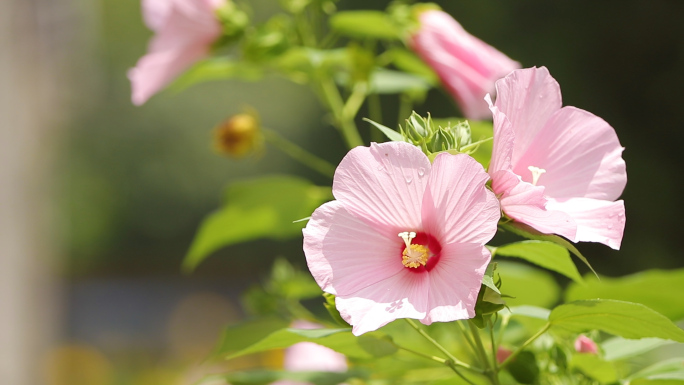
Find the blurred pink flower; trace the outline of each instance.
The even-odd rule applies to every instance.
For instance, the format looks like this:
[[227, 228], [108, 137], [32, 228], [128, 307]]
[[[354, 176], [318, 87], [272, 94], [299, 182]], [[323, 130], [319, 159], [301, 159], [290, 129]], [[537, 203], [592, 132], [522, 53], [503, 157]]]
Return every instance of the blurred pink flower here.
[[148, 47], [148, 53], [139, 60], [135, 67], [129, 70], [128, 75], [132, 85], [132, 102], [136, 105], [141, 105], [193, 64], [208, 55], [212, 44], [221, 36], [222, 27], [214, 12], [224, 4], [226, 0], [143, 0], [142, 7], [145, 24], [156, 33]]
[[513, 352], [509, 349], [501, 347], [497, 347], [496, 357], [497, 363], [501, 364], [502, 363], [510, 356], [511, 356]]
[[483, 99], [487, 93], [494, 93], [494, 82], [515, 69], [520, 68], [520, 64], [512, 60], [496, 49], [465, 31], [461, 25], [448, 14], [439, 10], [427, 10], [419, 14], [420, 28], [410, 37], [410, 44], [413, 50], [436, 71], [442, 82], [454, 99], [458, 102], [465, 117], [471, 119], [481, 119], [490, 117], [490, 112]]
[[[284, 365], [284, 369], [291, 372], [308, 371], [337, 372], [345, 372], [348, 368], [346, 357], [342, 354], [331, 349], [311, 342], [302, 342], [293, 345], [285, 350]], [[292, 327], [298, 329], [313, 329], [322, 328], [322, 326], [317, 324], [305, 321], [295, 321]], [[270, 385], [307, 385], [307, 383], [289, 380], [279, 380]]]
[[484, 244], [495, 235], [500, 212], [496, 196], [484, 186], [489, 177], [480, 164], [467, 155], [438, 154], [432, 166], [426, 156], [415, 146], [400, 141], [355, 148], [348, 153], [337, 168], [333, 184], [333, 193], [337, 200], [324, 204], [315, 211], [304, 230], [304, 249], [309, 268], [317, 282], [324, 291], [336, 295], [336, 305], [343, 318], [353, 326], [353, 334], [359, 335], [376, 329], [398, 318], [415, 318], [426, 324], [471, 318], [475, 315], [474, 308], [484, 272], [491, 256]]
[[626, 184], [626, 172], [625, 163], [621, 156], [623, 149], [613, 128], [602, 119], [586, 111], [573, 107], [562, 107], [560, 88], [545, 67], [517, 70], [497, 82], [497, 99], [495, 105], [487, 98], [494, 117], [494, 145], [489, 171], [492, 178], [492, 188], [500, 199], [503, 212], [510, 218], [526, 224], [543, 233], [555, 233], [576, 242], [580, 241], [599, 242], [618, 250], [623, 236], [625, 221], [624, 201], [614, 201], [620, 196]]
[[598, 354], [598, 346], [594, 341], [587, 337], [583, 335], [579, 335], [574, 343], [575, 350], [580, 353]]

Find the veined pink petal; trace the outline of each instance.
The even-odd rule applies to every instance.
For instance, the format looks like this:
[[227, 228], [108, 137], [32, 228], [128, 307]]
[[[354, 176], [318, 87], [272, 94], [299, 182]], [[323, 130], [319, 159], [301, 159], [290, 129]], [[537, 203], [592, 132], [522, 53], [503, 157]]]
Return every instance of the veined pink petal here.
[[390, 142], [380, 144], [372, 143], [370, 147], [358, 147], [351, 150], [340, 163], [336, 171], [333, 184], [333, 196], [343, 204], [347, 210], [371, 224], [376, 224], [381, 228], [388, 231], [386, 235], [396, 237], [399, 232], [419, 230], [421, 225], [421, 202], [431, 167], [428, 158], [416, 147], [411, 144], [402, 142]]
[[405, 318], [423, 319], [426, 315], [428, 308], [429, 274], [417, 274], [404, 268], [401, 272], [347, 296], [341, 295], [336, 296], [336, 306], [344, 320], [353, 325], [352, 333], [357, 336], [377, 329], [396, 319]]
[[537, 135], [554, 113], [562, 107], [562, 101], [559, 84], [550, 75], [546, 67], [516, 70], [496, 83], [497, 97], [495, 105], [510, 121], [515, 137], [512, 162], [515, 165], [520, 157], [526, 152]]
[[401, 262], [401, 245], [404, 243], [395, 233], [389, 238], [379, 231], [348, 212], [340, 200], [327, 203], [316, 209], [303, 232], [304, 236], [304, 249], [309, 269], [323, 291], [337, 295], [349, 295], [378, 282], [391, 277], [406, 269]]
[[499, 51], [466, 32], [458, 22], [445, 12], [437, 10], [423, 11], [419, 16], [420, 28], [411, 38], [410, 45], [436, 72], [447, 89], [459, 104], [465, 116], [470, 119], [479, 119], [487, 117], [490, 113], [483, 99], [486, 94], [494, 92], [494, 82], [514, 69], [519, 68], [520, 64], [512, 60]]
[[585, 197], [612, 201], [620, 196], [626, 184], [626, 171], [625, 163], [621, 156], [623, 149], [613, 128], [602, 119], [586, 111], [572, 107], [564, 107], [553, 114], [545, 125], [538, 133], [528, 149], [518, 160], [512, 170], [526, 181], [532, 182], [532, 175], [527, 167], [532, 166], [543, 168], [546, 172], [540, 176], [537, 184], [545, 186], [545, 195], [559, 200], [575, 197]]
[[500, 203], [503, 211], [508, 217], [531, 226], [540, 232], [550, 234], [554, 233], [573, 240], [577, 231], [577, 226], [571, 216], [561, 211], [549, 209], [547, 205], [548, 200], [544, 196], [544, 186], [535, 186], [522, 180], [511, 171], [502, 170], [492, 174], [492, 188], [496, 194], [500, 196]]
[[562, 201], [557, 201], [550, 198], [547, 204], [547, 209], [561, 211], [566, 213], [572, 217], [577, 224], [577, 232], [575, 238], [569, 238], [575, 242], [583, 241], [602, 243], [614, 249], [619, 250], [623, 235], [625, 223], [625, 213], [624, 202], [621, 200], [615, 202], [588, 198], [572, 198]]
[[460, 319], [467, 319], [475, 316], [474, 309], [484, 273], [491, 257], [489, 250], [481, 244], [455, 244], [446, 244], [442, 249], [440, 262], [430, 272], [430, 287], [429, 292], [428, 315], [420, 321], [425, 324], [435, 322], [447, 322]]
[[497, 107], [492, 104], [490, 95], [488, 93], [485, 98], [493, 116], [493, 125], [494, 133], [492, 154], [490, 163], [487, 171], [491, 174], [501, 170], [509, 170], [512, 166], [512, 158], [514, 142], [514, 135], [511, 124], [507, 117]]
[[213, 3], [207, 0], [194, 0], [190, 1], [172, 0], [165, 1], [159, 0], [148, 0], [143, 3], [143, 11], [146, 22], [156, 33], [149, 45], [147, 54], [140, 59], [135, 67], [129, 71], [128, 75], [132, 85], [132, 100], [134, 104], [140, 105], [146, 102], [150, 97], [163, 88], [176, 77], [196, 62], [207, 56], [212, 44], [221, 35], [221, 26], [214, 13]]
[[471, 157], [464, 154], [454, 155], [442, 153], [435, 158], [423, 200], [422, 208], [423, 226], [425, 231], [437, 237], [443, 244], [460, 243], [476, 243], [482, 245], [491, 240], [497, 229], [497, 223], [500, 217], [500, 207], [495, 195], [484, 186], [490, 177], [480, 164]]

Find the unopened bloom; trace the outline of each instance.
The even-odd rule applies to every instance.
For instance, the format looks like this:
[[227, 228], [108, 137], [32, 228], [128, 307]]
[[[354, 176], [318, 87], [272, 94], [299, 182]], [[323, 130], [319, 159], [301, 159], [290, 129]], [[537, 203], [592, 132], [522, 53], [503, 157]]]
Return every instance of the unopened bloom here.
[[128, 75], [132, 85], [132, 101], [136, 106], [144, 103], [153, 95], [162, 89], [176, 77], [195, 63], [208, 55], [212, 44], [221, 36], [222, 30], [221, 24], [214, 12], [224, 4], [226, 0], [143, 0], [142, 7], [145, 24], [156, 33], [148, 47], [148, 53], [139, 60], [135, 68], [129, 70]]
[[497, 100], [491, 108], [494, 119], [494, 140], [492, 158], [489, 168], [494, 192], [500, 197], [502, 210], [510, 218], [528, 225], [543, 233], [554, 233], [565, 237], [574, 242], [582, 241], [599, 242], [619, 250], [624, 231], [625, 213], [623, 200], [615, 201], [621, 194], [626, 184], [625, 163], [621, 156], [624, 149], [620, 144], [614, 129], [602, 119], [584, 110], [568, 106], [562, 107], [560, 88], [545, 67], [517, 70], [497, 82]]
[[[348, 368], [346, 357], [342, 354], [331, 349], [311, 342], [301, 342], [291, 346], [285, 350], [284, 361], [284, 369], [291, 372], [311, 371], [324, 372], [345, 372]], [[315, 329], [323, 327], [317, 324], [305, 321], [295, 321], [292, 327], [298, 329]], [[270, 385], [307, 385], [307, 383], [289, 380], [279, 380]]]
[[503, 363], [507, 358], [511, 356], [513, 352], [509, 349], [501, 347], [498, 347], [496, 353], [496, 359], [499, 364]]
[[598, 346], [594, 341], [587, 337], [583, 335], [579, 335], [574, 343], [575, 350], [580, 353], [598, 354]]
[[243, 157], [261, 146], [262, 138], [260, 131], [260, 126], [258, 117], [251, 113], [242, 113], [233, 116], [217, 126], [214, 131], [214, 146], [217, 151], [232, 157]]
[[520, 68], [520, 64], [514, 61], [501, 52], [465, 31], [461, 25], [448, 14], [442, 11], [433, 9], [419, 13], [420, 28], [410, 37], [410, 45], [428, 65], [433, 68], [440, 78], [442, 83], [459, 105], [465, 117], [471, 119], [482, 119], [490, 116], [487, 104], [482, 100], [487, 93], [494, 93], [494, 82], [515, 69]]
[[316, 209], [304, 230], [304, 250], [310, 271], [323, 291], [336, 295], [336, 305], [342, 317], [353, 326], [353, 333], [357, 335], [374, 330], [398, 318], [414, 318], [426, 324], [472, 318], [483, 275], [491, 256], [484, 244], [495, 235], [500, 212], [496, 196], [484, 186], [488, 177], [481, 165], [468, 155], [438, 154], [432, 165], [426, 156], [415, 146], [401, 141], [354, 148], [348, 153], [337, 168], [333, 184], [333, 194], [337, 200], [325, 204]]

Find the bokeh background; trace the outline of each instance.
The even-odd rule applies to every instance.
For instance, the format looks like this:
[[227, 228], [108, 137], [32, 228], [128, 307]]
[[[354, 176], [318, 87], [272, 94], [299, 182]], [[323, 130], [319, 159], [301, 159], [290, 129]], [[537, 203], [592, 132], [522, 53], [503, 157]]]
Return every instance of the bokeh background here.
[[[132, 106], [126, 72], [144, 52], [151, 33], [143, 26], [138, 0], [9, 0], [0, 4], [0, 295], [0, 382], [4, 384], [108, 384], [185, 384], [214, 369], [201, 364], [223, 326], [240, 318], [239, 292], [265, 278], [275, 257], [283, 256], [303, 268], [301, 240], [251, 242], [226, 248], [206, 260], [193, 274], [181, 274], [180, 265], [201, 219], [220, 205], [222, 193], [230, 181], [258, 174], [296, 174], [322, 185], [329, 183], [268, 146], [261, 156], [238, 161], [219, 156], [211, 148], [212, 127], [249, 105], [259, 111], [263, 124], [336, 164], [346, 151], [313, 94], [305, 87], [274, 76], [257, 83], [226, 81], [196, 85], [180, 93], [163, 92], [141, 107]], [[629, 182], [624, 193], [628, 220], [621, 251], [586, 243], [578, 246], [602, 275], [618, 276], [649, 268], [669, 269], [684, 266], [684, 257], [680, 251], [683, 181], [681, 174], [684, 139], [684, 2], [677, 0], [585, 0], [569, 2], [481, 0], [477, 2], [437, 2], [469, 31], [527, 66], [546, 66], [561, 85], [565, 104], [587, 109], [613, 125], [625, 149]], [[446, 93], [435, 89], [417, 110], [440, 118], [459, 115]], [[275, 0], [249, 0], [256, 20], [264, 20], [279, 9]], [[384, 9], [387, 1], [339, 1], [340, 9]], [[388, 126], [396, 126], [396, 96], [382, 96]]]

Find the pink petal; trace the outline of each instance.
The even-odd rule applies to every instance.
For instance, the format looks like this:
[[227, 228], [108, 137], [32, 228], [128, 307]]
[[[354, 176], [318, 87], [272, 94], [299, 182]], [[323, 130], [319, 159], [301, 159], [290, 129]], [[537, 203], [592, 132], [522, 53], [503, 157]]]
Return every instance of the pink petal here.
[[514, 134], [512, 129], [512, 125], [506, 116], [497, 107], [492, 105], [491, 98], [488, 93], [485, 98], [493, 116], [493, 126], [494, 130], [493, 141], [493, 147], [491, 159], [488, 171], [491, 175], [500, 170], [508, 170], [512, 167], [511, 163], [514, 145]]
[[556, 210], [564, 212], [571, 216], [577, 224], [577, 232], [575, 238], [569, 238], [575, 242], [583, 241], [602, 243], [614, 249], [619, 250], [623, 235], [625, 223], [625, 212], [624, 203], [622, 200], [614, 202], [587, 198], [573, 198], [563, 201], [558, 201], [550, 199], [546, 207], [551, 210]]
[[559, 84], [550, 75], [545, 67], [516, 70], [496, 83], [497, 97], [495, 105], [510, 121], [515, 137], [512, 162], [516, 165], [518, 159], [526, 152], [539, 132], [554, 113], [562, 107], [562, 101]]
[[404, 268], [400, 273], [376, 283], [350, 295], [338, 295], [336, 299], [336, 306], [343, 318], [353, 326], [353, 334], [357, 336], [377, 329], [396, 319], [403, 318], [424, 319], [428, 306], [429, 274], [412, 272], [408, 268]]
[[380, 231], [349, 213], [340, 201], [333, 201], [323, 205], [316, 209], [303, 232], [304, 236], [304, 251], [309, 269], [323, 291], [338, 295], [349, 295], [371, 285], [391, 277], [406, 269], [401, 262], [402, 241], [395, 232], [388, 238]]
[[285, 350], [284, 365], [284, 369], [290, 371], [314, 371], [337, 372], [343, 372], [347, 370], [347, 364], [345, 356], [329, 348], [310, 342], [302, 342], [293, 345]]
[[550, 234], [554, 233], [574, 240], [577, 230], [577, 226], [571, 216], [563, 212], [550, 209], [547, 204], [547, 200], [544, 196], [544, 186], [535, 186], [529, 183], [521, 181], [519, 177], [510, 171], [501, 170], [492, 175], [492, 189], [500, 198], [500, 203], [503, 211], [508, 217], [531, 226], [540, 232]]
[[176, 1], [166, 5], [170, 8], [164, 10], [163, 21], [161, 16], [162, 8], [159, 2], [145, 3], [155, 11], [150, 11], [154, 26], [157, 33], [149, 44], [148, 53], [139, 60], [135, 67], [129, 71], [128, 76], [132, 84], [132, 100], [134, 104], [141, 105], [193, 64], [208, 55], [212, 43], [221, 35], [221, 26], [215, 16], [214, 11], [205, 1]]
[[145, 23], [149, 29], [156, 31], [161, 28], [165, 21], [175, 0], [142, 0], [142, 12]]
[[399, 232], [421, 229], [421, 202], [431, 167], [428, 158], [415, 146], [402, 142], [389, 142], [380, 144], [372, 143], [370, 147], [357, 147], [350, 151], [341, 162], [336, 171], [333, 184], [333, 193], [337, 200], [343, 203], [345, 208], [368, 223], [389, 231], [386, 235], [396, 237]]
[[420, 321], [425, 324], [436, 322], [447, 322], [455, 320], [472, 318], [476, 315], [474, 309], [484, 273], [491, 258], [490, 252], [480, 244], [450, 244], [443, 247], [439, 263], [429, 272], [430, 280], [428, 315]]
[[574, 343], [575, 350], [580, 353], [585, 353], [597, 355], [598, 351], [598, 347], [596, 343], [592, 340], [584, 335], [579, 335]]
[[438, 10], [430, 10], [420, 13], [420, 28], [412, 37], [410, 43], [413, 49], [436, 71], [442, 82], [458, 103], [465, 116], [470, 119], [480, 119], [489, 117], [489, 111], [483, 99], [486, 94], [494, 92], [494, 82], [514, 69], [519, 68], [520, 64], [512, 60], [502, 53], [464, 30], [461, 25], [448, 14]]
[[496, 196], [484, 186], [490, 177], [480, 164], [471, 157], [465, 154], [453, 155], [446, 153], [441, 153], [435, 159], [424, 196], [422, 207], [423, 225], [426, 232], [436, 237], [443, 244], [458, 243], [470, 243], [485, 244], [495, 235], [500, 215], [500, 208]]
[[531, 182], [531, 172], [526, 168], [531, 165], [547, 170], [539, 179], [538, 184], [545, 186], [547, 196], [557, 199], [565, 199], [575, 197], [583, 197], [607, 200], [615, 200], [620, 196], [626, 184], [626, 170], [625, 163], [621, 156], [623, 149], [613, 128], [602, 119], [586, 111], [572, 107], [564, 107], [552, 116], [514, 167], [513, 171], [526, 181]]
[[142, 57], [136, 65], [136, 67], [129, 70], [128, 75], [132, 85], [132, 102], [136, 105], [142, 105], [152, 96], [162, 89], [179, 75], [195, 63], [205, 57], [208, 53], [207, 47], [190, 47], [184, 51], [171, 51], [154, 53], [150, 53]]

